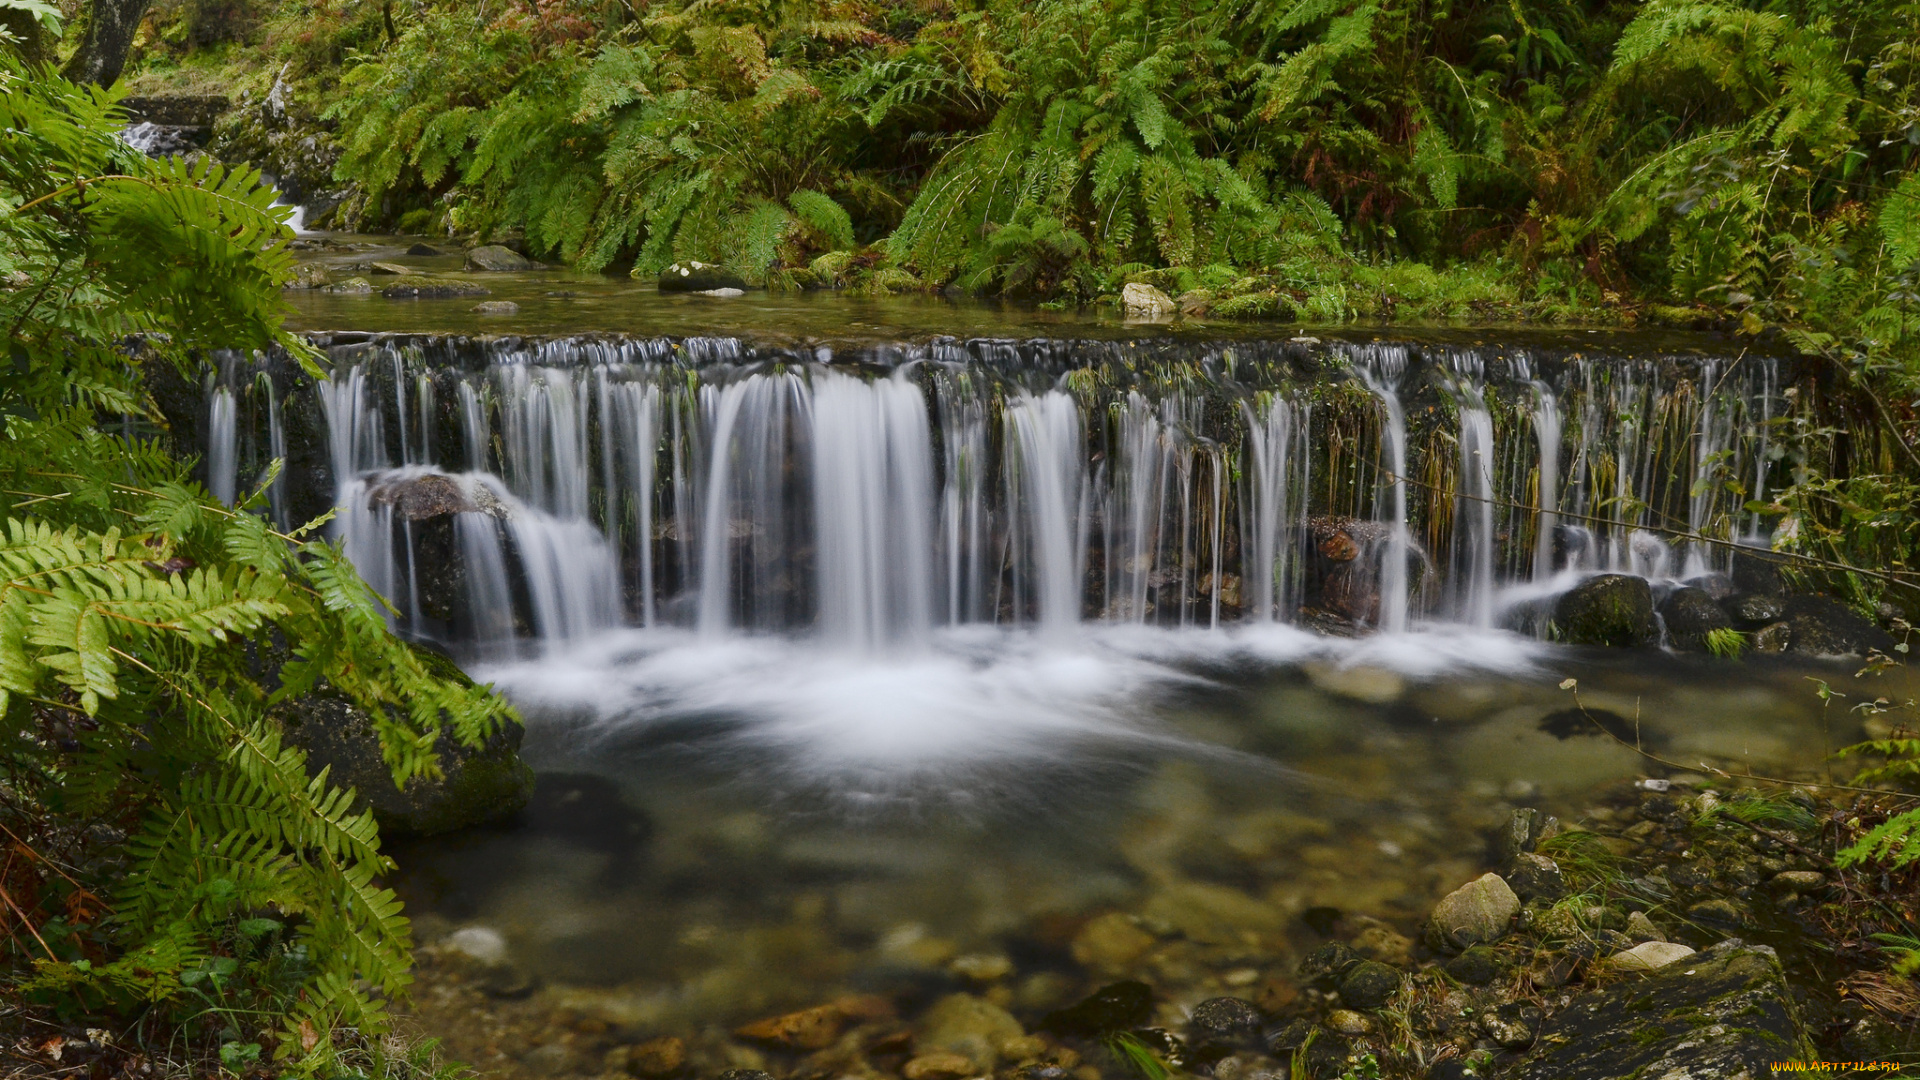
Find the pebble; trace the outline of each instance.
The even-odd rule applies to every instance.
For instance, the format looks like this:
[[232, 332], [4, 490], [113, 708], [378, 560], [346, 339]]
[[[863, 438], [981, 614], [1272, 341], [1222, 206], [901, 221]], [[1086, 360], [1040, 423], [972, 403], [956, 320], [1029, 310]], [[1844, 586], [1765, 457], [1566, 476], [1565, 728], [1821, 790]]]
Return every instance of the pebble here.
[[980, 982], [991, 982], [1005, 977], [1013, 972], [1014, 966], [1012, 960], [1001, 954], [967, 954], [955, 958], [948, 966], [951, 971], [960, 976]]
[[1232, 1045], [1260, 1038], [1263, 1024], [1259, 1011], [1249, 1002], [1236, 997], [1218, 997], [1203, 1001], [1194, 1007], [1188, 1019], [1188, 1034], [1190, 1042], [1196, 1046], [1209, 1045]]
[[1785, 871], [1774, 875], [1770, 882], [1776, 888], [1798, 892], [1810, 892], [1821, 888], [1827, 883], [1824, 874], [1813, 871]]
[[1131, 918], [1119, 912], [1111, 912], [1089, 921], [1075, 936], [1070, 947], [1071, 954], [1078, 963], [1098, 971], [1117, 974], [1155, 945], [1155, 938], [1137, 926]]
[[1480, 1026], [1487, 1035], [1505, 1049], [1521, 1049], [1536, 1041], [1544, 1020], [1543, 1010], [1527, 1002], [1512, 1002], [1495, 1008], [1481, 1017]]
[[680, 1038], [668, 1036], [647, 1040], [628, 1049], [625, 1068], [634, 1075], [655, 1080], [675, 1074], [684, 1067], [686, 1060], [686, 1050], [684, 1042]]
[[1644, 912], [1636, 912], [1628, 914], [1625, 933], [1636, 942], [1664, 941], [1665, 935]]
[[475, 306], [471, 309], [472, 313], [491, 315], [509, 315], [517, 313], [520, 309], [516, 302], [509, 301], [486, 301]]
[[1430, 920], [1430, 934], [1437, 940], [1433, 943], [1447, 951], [1457, 951], [1474, 944], [1494, 941], [1504, 936], [1521, 906], [1520, 899], [1501, 877], [1490, 872], [1449, 894], [1436, 905]]
[[1328, 1029], [1343, 1036], [1354, 1037], [1365, 1035], [1373, 1029], [1373, 1022], [1361, 1013], [1348, 1009], [1335, 1009], [1327, 1016], [1325, 1024]]
[[504, 964], [508, 957], [507, 945], [503, 936], [497, 931], [485, 926], [468, 926], [455, 931], [447, 937], [444, 943], [445, 948], [483, 965], [492, 966]]
[[902, 1071], [907, 1080], [957, 1080], [974, 1075], [975, 1070], [972, 1061], [964, 1055], [946, 1052], [936, 1052], [915, 1057], [907, 1062]]
[[1694, 955], [1694, 950], [1686, 946], [1662, 941], [1648, 941], [1629, 949], [1614, 953], [1607, 961], [1609, 967], [1618, 972], [1652, 971], [1684, 958]]
[[1474, 946], [1445, 962], [1444, 969], [1449, 976], [1467, 985], [1482, 986], [1492, 983], [1499, 973], [1500, 965], [1497, 956], [1493, 950], [1485, 946]]
[[1369, 960], [1359, 963], [1348, 971], [1339, 984], [1339, 993], [1342, 1001], [1353, 1008], [1369, 1010], [1382, 1007], [1399, 991], [1402, 977], [1397, 970], [1383, 963]]

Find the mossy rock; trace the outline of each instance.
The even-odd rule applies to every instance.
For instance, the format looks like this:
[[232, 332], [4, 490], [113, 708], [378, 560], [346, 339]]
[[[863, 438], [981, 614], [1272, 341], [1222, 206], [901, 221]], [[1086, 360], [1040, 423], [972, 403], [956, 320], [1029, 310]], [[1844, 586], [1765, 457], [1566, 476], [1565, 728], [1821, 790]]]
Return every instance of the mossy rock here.
[[[403, 788], [397, 787], [383, 758], [371, 716], [357, 704], [334, 691], [317, 690], [280, 706], [276, 712], [286, 729], [289, 741], [307, 751], [310, 774], [329, 767], [332, 784], [356, 790], [356, 810], [371, 808], [383, 834], [390, 836], [427, 836], [501, 820], [524, 809], [533, 792], [534, 772], [518, 755], [524, 731], [517, 723], [505, 726], [479, 747], [469, 747], [444, 732], [435, 746], [443, 776], [437, 780], [416, 776]], [[431, 674], [465, 686], [473, 683], [453, 661], [426, 648], [411, 646]]]
[[1588, 579], [1561, 596], [1555, 607], [1553, 620], [1559, 640], [1570, 643], [1616, 647], [1634, 647], [1648, 645], [1656, 640], [1658, 633], [1650, 587], [1644, 578], [1622, 574], [1602, 574]]

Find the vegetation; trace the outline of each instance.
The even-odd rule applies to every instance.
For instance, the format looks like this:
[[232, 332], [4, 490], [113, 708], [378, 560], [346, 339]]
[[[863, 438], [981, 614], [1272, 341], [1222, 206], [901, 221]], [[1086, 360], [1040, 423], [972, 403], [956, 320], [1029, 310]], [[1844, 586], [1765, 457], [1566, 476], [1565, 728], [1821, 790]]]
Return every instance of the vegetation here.
[[208, 347], [304, 347], [280, 327], [280, 287], [292, 264], [283, 210], [253, 170], [141, 158], [113, 137], [121, 122], [106, 94], [22, 65], [0, 50], [0, 307], [13, 371], [0, 387], [0, 825], [10, 842], [0, 879], [5, 898], [5, 992], [71, 1017], [120, 1014], [177, 1034], [234, 1070], [263, 1055], [298, 1073], [329, 1069], [338, 1050], [378, 1054], [385, 1005], [408, 984], [408, 926], [392, 893], [374, 880], [387, 866], [371, 816], [283, 739], [275, 707], [324, 684], [370, 711], [396, 782], [437, 772], [432, 746], [443, 728], [476, 745], [512, 715], [499, 698], [436, 678], [416, 653], [389, 635], [375, 601], [336, 546], [311, 538], [316, 522], [285, 536], [271, 531], [251, 500], [232, 510], [210, 499], [151, 437], [156, 416], [135, 360], [193, 368]]

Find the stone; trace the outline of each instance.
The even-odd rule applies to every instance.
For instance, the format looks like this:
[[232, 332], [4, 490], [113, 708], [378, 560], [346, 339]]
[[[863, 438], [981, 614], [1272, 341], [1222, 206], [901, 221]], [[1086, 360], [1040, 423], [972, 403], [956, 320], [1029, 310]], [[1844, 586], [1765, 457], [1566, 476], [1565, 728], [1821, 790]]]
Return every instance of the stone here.
[[437, 257], [443, 254], [440, 250], [423, 243], [415, 243], [406, 250], [404, 254], [411, 257]]
[[1156, 938], [1139, 928], [1131, 918], [1120, 912], [1110, 912], [1088, 921], [1075, 936], [1070, 946], [1071, 955], [1079, 963], [1100, 972], [1112, 974], [1123, 970], [1154, 946]]
[[978, 982], [990, 982], [1004, 978], [1014, 971], [1013, 961], [1003, 954], [967, 954], [956, 957], [948, 963], [948, 969], [961, 977]]
[[1352, 946], [1355, 952], [1366, 959], [1376, 960], [1394, 967], [1409, 967], [1412, 963], [1413, 941], [1383, 924], [1364, 927], [1352, 940]]
[[1734, 621], [1704, 589], [1683, 586], [1668, 593], [1659, 606], [1659, 611], [1666, 630], [1668, 645], [1677, 650], [1693, 652], [1708, 652], [1708, 636], [1712, 631], [1731, 629]]
[[1328, 988], [1334, 987], [1348, 971], [1363, 960], [1349, 946], [1336, 942], [1321, 945], [1303, 959], [1297, 970], [1301, 978], [1310, 984]]
[[908, 1080], [958, 1080], [975, 1075], [975, 1065], [964, 1055], [942, 1052], [916, 1056], [909, 1060], [902, 1069], [902, 1075]]
[[730, 287], [691, 291], [689, 295], [695, 295], [725, 298], [733, 298], [745, 295], [745, 289]]
[[1537, 899], [1550, 902], [1566, 897], [1568, 890], [1564, 876], [1554, 859], [1536, 853], [1524, 852], [1514, 857], [1503, 877], [1522, 902]]
[[1400, 972], [1386, 964], [1371, 960], [1361, 962], [1350, 969], [1339, 982], [1339, 993], [1342, 1001], [1354, 1009], [1370, 1010], [1382, 1007], [1398, 992], [1402, 981]]
[[1522, 903], [1505, 881], [1496, 874], [1488, 873], [1449, 894], [1436, 905], [1429, 922], [1429, 941], [1438, 951], [1457, 952], [1475, 944], [1491, 942], [1505, 936]]
[[1768, 883], [1777, 890], [1805, 893], [1821, 889], [1826, 885], [1825, 875], [1815, 871], [1784, 871], [1773, 876]]
[[732, 289], [743, 290], [748, 286], [744, 279], [719, 265], [696, 261], [673, 263], [658, 275], [657, 286], [660, 292], [706, 292], [718, 289]]
[[472, 272], [512, 272], [534, 270], [538, 265], [507, 247], [496, 245], [489, 245], [475, 248], [467, 252], [463, 266], [465, 270]]
[[1656, 970], [1678, 960], [1694, 955], [1695, 950], [1683, 945], [1656, 940], [1644, 942], [1631, 948], [1617, 952], [1607, 958], [1607, 967], [1616, 972], [1639, 972]]
[[774, 1080], [770, 1073], [757, 1069], [734, 1068], [726, 1070], [720, 1073], [717, 1080]]
[[1785, 653], [1791, 645], [1791, 626], [1784, 621], [1769, 625], [1753, 632], [1751, 639], [1752, 646], [1755, 652], [1765, 654], [1776, 654]]
[[491, 294], [490, 290], [471, 283], [428, 278], [417, 276], [408, 276], [397, 279], [395, 283], [382, 289], [380, 294], [388, 299], [455, 299], [483, 297]]
[[373, 288], [370, 282], [362, 277], [351, 277], [345, 281], [326, 286], [324, 291], [332, 294], [351, 295], [367, 295], [373, 293]]
[[1745, 926], [1749, 921], [1744, 911], [1737, 905], [1728, 900], [1716, 898], [1706, 900], [1690, 905], [1687, 909], [1688, 916], [1693, 920], [1729, 926]]
[[1237, 997], [1218, 997], [1202, 1001], [1192, 1009], [1188, 1019], [1188, 1042], [1195, 1047], [1218, 1046], [1258, 1046], [1262, 1035], [1263, 1019], [1259, 1011], [1250, 1003]]
[[497, 931], [485, 926], [469, 926], [453, 931], [442, 943], [442, 948], [486, 967], [498, 966], [507, 963], [509, 958], [508, 947], [504, 937]]
[[1466, 985], [1483, 986], [1492, 983], [1499, 975], [1502, 966], [1495, 951], [1483, 945], [1475, 945], [1445, 962], [1443, 969], [1449, 976]]
[[417, 275], [418, 272], [400, 264], [390, 262], [377, 261], [367, 264], [370, 273], [377, 275], [402, 276]]
[[1657, 636], [1651, 590], [1645, 579], [1625, 574], [1601, 574], [1588, 579], [1561, 596], [1555, 604], [1553, 618], [1557, 638], [1567, 643], [1616, 647], [1636, 647], [1651, 644]]
[[1524, 807], [1513, 810], [1497, 839], [1496, 846], [1499, 857], [1504, 861], [1510, 861], [1519, 854], [1533, 852], [1539, 840], [1551, 835], [1558, 827], [1557, 819], [1534, 808]]
[[1105, 986], [1071, 1007], [1046, 1014], [1040, 1028], [1060, 1034], [1093, 1036], [1140, 1027], [1147, 1023], [1153, 1009], [1153, 992], [1147, 984], [1136, 981], [1124, 981]]
[[1148, 922], [1167, 925], [1197, 943], [1221, 945], [1244, 945], [1252, 938], [1281, 934], [1287, 921], [1278, 909], [1233, 887], [1203, 882], [1185, 881], [1171, 883], [1156, 891], [1145, 904], [1142, 914]]
[[470, 310], [474, 313], [485, 315], [510, 315], [518, 313], [520, 309], [517, 303], [510, 301], [486, 301], [475, 306]]
[[1019, 1021], [1003, 1008], [970, 994], [958, 993], [941, 998], [921, 1018], [913, 1045], [916, 1055], [947, 1053], [965, 1056], [979, 1070], [989, 1070], [1002, 1057], [1010, 1043], [1024, 1039], [1026, 1033]]
[[1839, 602], [1824, 596], [1795, 596], [1786, 599], [1787, 623], [1790, 629], [1789, 651], [1798, 654], [1822, 657], [1864, 655], [1871, 650], [1892, 653], [1894, 641], [1883, 629]]
[[1136, 282], [1125, 284], [1121, 296], [1122, 307], [1127, 318], [1144, 319], [1168, 319], [1176, 313], [1177, 305], [1164, 292], [1151, 285]]
[[293, 270], [285, 287], [289, 289], [299, 289], [303, 290], [322, 289], [332, 284], [329, 270], [325, 265], [317, 263], [307, 263], [296, 266]]
[[1522, 1001], [1503, 1004], [1483, 1014], [1480, 1020], [1480, 1027], [1488, 1037], [1505, 1049], [1521, 1049], [1529, 1046], [1537, 1039], [1544, 1021], [1544, 1015], [1541, 1009], [1531, 1003]]
[[1363, 1014], [1349, 1009], [1337, 1009], [1329, 1013], [1324, 1024], [1330, 1030], [1345, 1037], [1357, 1037], [1373, 1031], [1373, 1022]]
[[644, 1041], [629, 1048], [626, 1063], [626, 1070], [633, 1075], [656, 1080], [672, 1076], [682, 1071], [686, 1064], [686, 1046], [680, 1038], [667, 1036]]
[[1782, 597], [1760, 593], [1744, 593], [1736, 595], [1728, 605], [1728, 609], [1736, 625], [1744, 629], [1754, 629], [1780, 621], [1785, 617], [1786, 609]]
[[1644, 912], [1635, 911], [1628, 915], [1625, 933], [1636, 942], [1664, 941], [1665, 935]]
[[1785, 595], [1786, 589], [1781, 570], [1789, 562], [1785, 557], [1760, 549], [1742, 547], [1734, 549], [1731, 559], [1731, 582], [1736, 593], [1757, 594], [1779, 598]]
[[736, 1029], [734, 1034], [742, 1039], [792, 1050], [818, 1050], [832, 1044], [845, 1026], [847, 1017], [832, 1005], [822, 1005], [756, 1021]]
[[1688, 963], [1667, 965], [1647, 977], [1579, 995], [1546, 1024], [1532, 1051], [1513, 1073], [1517, 1080], [1616, 1080], [1621, 1077], [1762, 1080], [1774, 1076], [1772, 1062], [1815, 1059], [1776, 957], [1768, 950], [1734, 947]]
[[[506, 723], [478, 747], [469, 746], [443, 731], [435, 745], [442, 777], [412, 776], [404, 787], [395, 787], [372, 717], [354, 701], [331, 689], [318, 689], [276, 705], [272, 714], [281, 722], [289, 742], [307, 751], [306, 768], [312, 776], [327, 767], [332, 785], [356, 791], [356, 810], [371, 809], [383, 835], [391, 837], [434, 835], [510, 818], [527, 805], [533, 793], [534, 772], [518, 755], [524, 729], [517, 723]], [[411, 642], [409, 646], [431, 672], [464, 687], [474, 683], [449, 659]]]
[[1335, 664], [1310, 662], [1301, 666], [1314, 686], [1333, 694], [1370, 705], [1387, 705], [1399, 700], [1406, 691], [1406, 679], [1390, 669], [1368, 665], [1347, 666]]

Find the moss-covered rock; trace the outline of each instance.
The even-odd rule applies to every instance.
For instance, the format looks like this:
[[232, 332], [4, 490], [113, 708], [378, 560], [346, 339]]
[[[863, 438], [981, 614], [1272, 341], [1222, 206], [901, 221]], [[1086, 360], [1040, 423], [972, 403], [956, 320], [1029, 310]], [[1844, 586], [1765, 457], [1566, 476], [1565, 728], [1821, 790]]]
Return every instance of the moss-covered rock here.
[[1666, 630], [1668, 644], [1680, 651], [1709, 652], [1709, 635], [1716, 630], [1732, 629], [1733, 620], [1705, 589], [1690, 586], [1675, 589], [1664, 598], [1659, 609]]
[[1551, 1018], [1531, 1053], [1515, 1074], [1520, 1080], [1615, 1080], [1622, 1077], [1712, 1077], [1718, 1080], [1761, 1080], [1772, 1075], [1771, 1062], [1812, 1059], [1816, 1056], [1804, 1030], [1773, 951], [1727, 942], [1692, 962], [1669, 965], [1646, 977], [1633, 979], [1583, 996]]
[[1621, 574], [1603, 574], [1592, 577], [1561, 596], [1555, 607], [1553, 619], [1559, 639], [1568, 643], [1620, 647], [1644, 646], [1656, 640], [1658, 631], [1650, 587], [1644, 578]]

